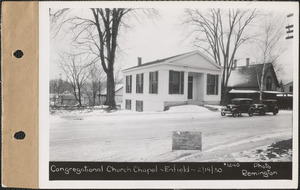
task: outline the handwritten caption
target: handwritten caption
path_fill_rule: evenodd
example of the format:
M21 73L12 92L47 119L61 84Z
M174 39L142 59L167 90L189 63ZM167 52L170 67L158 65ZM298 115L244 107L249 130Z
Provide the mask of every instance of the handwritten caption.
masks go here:
M55 165L51 165L50 167L50 171L53 172L62 172L68 175L72 173L79 175L82 173L105 173L103 172L112 173L132 173L130 172L137 173L145 174L149 175L153 173L157 173L161 172L168 173L186 173L195 172L199 173L208 174L222 173L224 169L217 167L212 166L208 166L210 167L204 166L193 168L187 165L179 166L174 165L172 166L168 166L160 167L157 165L153 166L155 167L145 168L137 166L129 167L131 166L120 167L116 167L111 165L105 166L101 165L98 167L90 167L86 165L85 164L82 168L68 167L59 167Z
M178 162L174 163L160 162L155 163L145 162L64 162L50 162L49 167L49 176L50 180L211 180L209 179L220 180L247 179L292 179L292 162L264 162L266 163L258 162L238 162L234 163L230 162L226 163L218 162L211 163L205 162L201 163L191 162Z

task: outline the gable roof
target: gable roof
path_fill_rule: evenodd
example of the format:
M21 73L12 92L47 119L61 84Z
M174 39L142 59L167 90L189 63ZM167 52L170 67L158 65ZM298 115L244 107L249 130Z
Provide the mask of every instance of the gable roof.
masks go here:
M196 50L197 51L193 51L177 55L176 55L169 57L161 59L158 59L154 61L144 63L139 66L137 65L123 70L123 71L132 70L130 69L140 68L146 66L153 65L161 63L168 61L170 61L177 58L182 58L186 56L195 54L199 54L208 61L217 67L221 69L221 67L215 63L210 59L202 53L200 51Z
M254 87L259 87L259 84L261 80L261 77L263 68L263 64L254 64L256 65L244 66L240 66L235 68L237 69L232 70L228 83L227 87L241 87L245 88ZM277 87L279 87L280 86L275 72L272 63L266 63L265 74L269 71L271 72L272 76L275 81Z
M284 85L285 86L289 85L293 85L293 81L291 82L290 82Z

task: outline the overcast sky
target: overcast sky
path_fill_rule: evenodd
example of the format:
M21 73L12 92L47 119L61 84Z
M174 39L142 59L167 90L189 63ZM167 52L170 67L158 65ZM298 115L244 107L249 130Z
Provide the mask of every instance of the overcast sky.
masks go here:
M122 65L122 69L123 69L137 65L137 57L142 57L143 63L183 53L196 50L191 41L186 39L187 33L188 32L181 24L183 20L184 10L182 9L174 8L162 9L162 8L158 10L160 15L159 18L146 19L141 23L139 23L132 21L132 26L130 29L122 30L119 40L119 45L122 53L118 55L117 63ZM63 72L59 69L59 62L58 55L59 51L72 49L72 46L70 46L68 36L61 34L57 38L51 39L50 78L58 78L60 72L64 76ZM283 39L281 45L287 48L286 50L281 56L277 63L284 65L284 69L278 74L279 82L281 79L285 83L292 81L293 50L292 47L293 40L287 40ZM254 61L253 52L251 49L251 45L246 44L239 49L236 56L239 65L244 65L246 56L250 58L250 62ZM279 12L282 16L286 17L286 13Z

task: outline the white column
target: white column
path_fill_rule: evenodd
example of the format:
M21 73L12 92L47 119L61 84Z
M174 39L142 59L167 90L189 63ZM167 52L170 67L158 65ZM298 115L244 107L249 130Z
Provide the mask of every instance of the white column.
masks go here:
M202 82L203 90L203 101L206 101L207 93L207 74L205 73L203 73L203 84Z
M143 94L145 95L149 95L149 84L150 86L149 82L150 84L149 78L150 72L144 72L143 76L144 74L144 85Z
M188 74L189 72L188 71L184 71L184 95L185 97L183 98L187 100L188 88Z
M161 98L162 101L166 100L169 93L169 70L159 70L158 75L158 93Z

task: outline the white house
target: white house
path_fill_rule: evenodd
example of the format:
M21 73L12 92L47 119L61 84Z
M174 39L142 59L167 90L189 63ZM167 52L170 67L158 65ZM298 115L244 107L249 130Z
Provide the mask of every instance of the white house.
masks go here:
M194 51L142 64L142 59L138 57L138 65L127 69L123 70L124 78L124 84L122 108L125 109L140 111L163 111L167 107L177 105L192 104L196 105L211 104L220 104L221 95L221 80L220 76L222 71L221 67L209 59L199 51Z

